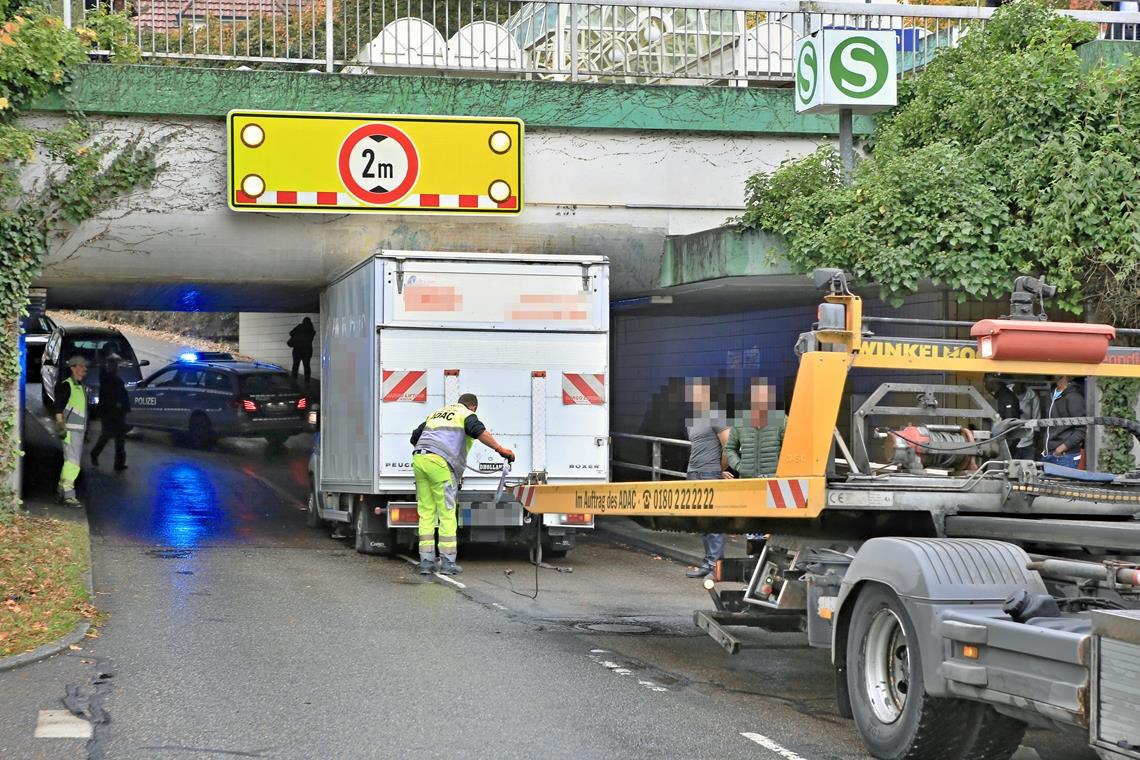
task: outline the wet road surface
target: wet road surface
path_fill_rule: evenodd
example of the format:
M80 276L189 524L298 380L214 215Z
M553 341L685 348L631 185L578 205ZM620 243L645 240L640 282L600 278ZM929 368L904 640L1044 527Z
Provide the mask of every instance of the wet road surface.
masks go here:
M827 652L808 649L801 635L756 633L748 637L755 646L732 658L691 624L692 609L710 607L706 593L674 563L591 537L557 565L574 569L570 574L541 568L534 600L535 571L520 550L463 549L459 582L420 578L407 561L360 556L324 531L304 527L308 436L299 436L275 454L260 441L223 440L213 452L195 452L163 433L138 432L128 440L128 472L86 467L81 490L91 519L97 605L108 614L98 638L38 665L0 674L0 758L534 758L738 758L830 760L866 758L850 723L836 716ZM92 739L34 739L32 733L39 709L57 709L67 693L93 722ZM40 451L33 466L50 494L50 454ZM632 626L630 634L591 629L598 625ZM1044 748L1059 744L1035 737L1030 741Z

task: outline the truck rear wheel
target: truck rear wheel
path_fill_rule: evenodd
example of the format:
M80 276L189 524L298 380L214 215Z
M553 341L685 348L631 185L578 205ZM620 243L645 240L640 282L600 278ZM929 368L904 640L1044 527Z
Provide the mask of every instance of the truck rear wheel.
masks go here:
M976 737L972 732L963 731L963 726L972 725L983 705L962 700L932 698L925 694L919 640L909 615L894 592L884 586L872 585L863 589L855 601L847 643L847 678L854 721L864 743L872 756L881 760L956 760L967 756Z
M321 527L324 521L320 516L318 509L319 505L318 496L314 482L310 479L310 485L306 515L306 527L315 528Z
M356 509L354 515L354 547L357 552L366 554L371 553L371 549L366 531L367 527L367 504L359 504Z

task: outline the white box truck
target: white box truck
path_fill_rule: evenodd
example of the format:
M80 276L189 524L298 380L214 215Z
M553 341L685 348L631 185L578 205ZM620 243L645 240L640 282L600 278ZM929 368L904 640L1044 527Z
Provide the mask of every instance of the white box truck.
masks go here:
M500 442L517 454L510 476L551 483L595 482L609 477L608 261L603 257L404 251L384 251L365 260L332 282L321 296L321 383L320 428L310 464L311 490L308 523L339 522L351 525L358 552L388 554L414 547L418 527L410 435L430 413L470 392L479 398L478 415ZM504 462L493 450L475 442L461 487L460 543L538 544L546 557L562 557L574 545L575 531L593 528L592 516L530 515L507 490L495 501Z

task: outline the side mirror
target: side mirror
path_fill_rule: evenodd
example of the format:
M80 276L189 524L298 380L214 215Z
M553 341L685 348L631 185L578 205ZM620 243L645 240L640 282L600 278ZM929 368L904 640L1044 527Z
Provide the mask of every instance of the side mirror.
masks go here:
M142 360L138 362L138 367L143 367L150 366L151 362L148 360Z

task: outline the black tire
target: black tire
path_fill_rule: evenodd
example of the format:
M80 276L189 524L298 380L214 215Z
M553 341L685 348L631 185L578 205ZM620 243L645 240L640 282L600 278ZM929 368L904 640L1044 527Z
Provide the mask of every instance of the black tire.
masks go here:
M310 485L306 516L306 525L310 528L319 528L323 526L324 521L319 515L317 509L318 505L317 496L315 485L310 478Z
M854 723L869 753L879 760L958 760L965 757L976 737L973 732L963 732L963 726L975 724L984 705L963 700L934 698L925 695L918 635L909 615L894 592L885 586L874 584L861 590L853 608L847 644L847 676Z
M549 560L563 559L567 556L569 549L552 549L545 545L542 547L544 559Z
M364 554L369 553L369 547L367 543L365 528L366 526L366 516L365 511L367 508L365 504L359 504L356 508L353 518L354 536L354 547L357 552Z
M1018 750L1027 728L1026 723L1002 714L989 705L984 705L977 713L975 721L970 727L964 727L964 733L972 731L973 741L968 750L962 755L961 760L1007 760Z
M212 426L207 416L201 412L195 412L190 417L187 434L190 445L194 448L199 449L207 449L211 447L213 442L213 433Z

